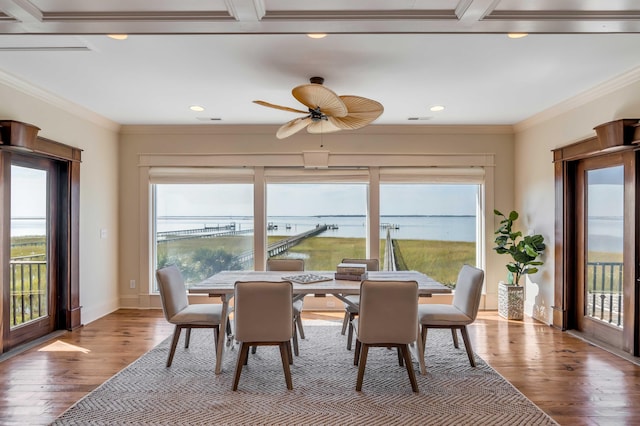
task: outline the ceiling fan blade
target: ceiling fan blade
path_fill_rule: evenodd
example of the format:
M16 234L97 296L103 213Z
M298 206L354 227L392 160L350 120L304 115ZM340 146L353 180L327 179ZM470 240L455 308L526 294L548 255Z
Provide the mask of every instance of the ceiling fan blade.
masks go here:
M339 131L343 128L336 126L333 117L328 117L328 120L321 120L312 122L307 128L307 132L314 134L329 133Z
M349 112L346 117L335 117L334 124L342 129L348 130L352 130L364 127L372 122L382 114L384 110L383 106L378 102L370 99L356 96L340 96L347 107Z
M269 103L264 101L258 100L254 100L253 102L259 105L276 109L292 112L306 114L309 112L292 108Z
M293 96L300 102L311 109L320 107L321 112L328 116L339 117L347 116L348 110L344 103L336 93L320 84L311 83L295 87L292 91Z
M313 121L309 115L304 117L300 117L290 121L281 126L278 130L275 136L279 139L283 139L292 135L296 133L309 125Z

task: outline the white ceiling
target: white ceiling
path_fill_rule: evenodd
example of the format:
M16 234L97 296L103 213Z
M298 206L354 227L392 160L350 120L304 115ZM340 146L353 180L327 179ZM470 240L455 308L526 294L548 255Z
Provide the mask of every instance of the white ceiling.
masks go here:
M315 75L325 77L325 85L340 95L356 95L378 100L386 110L374 124L516 124L613 79L640 78L640 0L543 0L488 0L338 1L304 2L297 0L117 0L103 1L73 0L0 0L0 81L23 82L81 106L118 124L281 124L297 116L293 113L266 108L251 103L256 99L304 110L291 95L291 89ZM104 33L129 33L128 40L118 41L105 37ZM530 36L515 40L507 38L505 32L529 32ZM304 36L308 32L327 32L327 38L314 40ZM435 113L428 111L431 105L445 105L445 111ZM204 106L205 112L189 111L191 104Z

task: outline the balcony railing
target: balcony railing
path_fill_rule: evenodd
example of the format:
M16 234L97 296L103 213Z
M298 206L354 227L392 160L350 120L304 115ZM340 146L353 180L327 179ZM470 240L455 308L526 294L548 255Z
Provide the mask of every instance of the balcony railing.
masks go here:
M589 262L587 265L587 300L585 301L588 315L597 319L619 327L623 326L623 293L622 289L623 281L623 263L619 262Z
M13 327L47 315L48 302L47 287L47 260L36 260L36 258L42 258L44 256L27 256L25 257L10 259L10 326Z

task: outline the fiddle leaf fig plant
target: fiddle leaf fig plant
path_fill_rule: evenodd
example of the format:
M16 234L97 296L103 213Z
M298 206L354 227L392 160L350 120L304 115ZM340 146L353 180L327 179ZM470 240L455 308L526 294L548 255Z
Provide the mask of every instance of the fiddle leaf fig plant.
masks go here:
M511 211L507 217L498 210L494 210L494 215L502 217L498 228L495 232L496 236L495 241L496 247L492 248L499 254L510 254L512 261L506 265L507 270L513 275L513 281L509 284L519 285L520 279L523 275L536 273L538 270L537 266L543 265L543 261L537 260L542 254L546 248L543 236L538 234L522 236L522 232L513 230L514 222L518 219L519 215L516 211Z

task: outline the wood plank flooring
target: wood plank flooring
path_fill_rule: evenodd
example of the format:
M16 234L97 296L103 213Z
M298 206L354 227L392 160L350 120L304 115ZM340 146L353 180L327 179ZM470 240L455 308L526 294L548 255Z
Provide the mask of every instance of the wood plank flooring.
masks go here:
M481 312L478 319L469 329L475 352L542 409L562 425L636 425L640 423L640 366L621 358L572 336L530 319L523 321L509 321L499 318L496 312ZM122 309L72 332L68 332L57 338L41 344L0 363L0 425L45 425L52 421L72 404L170 335L174 328L167 324L159 310L126 310ZM304 319L319 319L341 321L343 313L337 312L304 313ZM461 348L459 356L467 356Z

